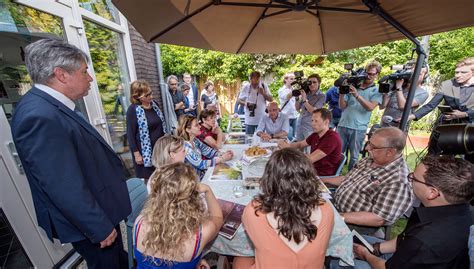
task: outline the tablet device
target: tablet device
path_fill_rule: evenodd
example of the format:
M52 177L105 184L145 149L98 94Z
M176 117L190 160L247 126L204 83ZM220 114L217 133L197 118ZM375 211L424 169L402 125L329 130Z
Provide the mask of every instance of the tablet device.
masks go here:
M438 108L442 113L448 113L453 112L453 109L449 106L443 105L439 105Z
M353 242L363 246L367 248L371 254L374 254L374 250L373 246L360 235L356 230L352 230L353 240Z

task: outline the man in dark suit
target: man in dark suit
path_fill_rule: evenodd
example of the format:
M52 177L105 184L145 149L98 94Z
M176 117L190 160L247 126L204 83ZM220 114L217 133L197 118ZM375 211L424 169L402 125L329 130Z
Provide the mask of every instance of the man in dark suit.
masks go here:
M127 217L131 211L131 207L121 162L113 150L77 109L74 102L87 95L92 79L87 70L88 56L76 47L59 40L44 39L26 46L26 65L34 86L19 102L14 113L12 124L12 134L30 186L39 226L43 228L50 239L57 238L63 243L72 243L74 249L84 257L89 268L127 268L127 256L122 244L119 222Z
M190 74L188 73L184 73L183 76L183 80L185 84L186 84L190 87L190 91L188 92L187 96L189 100L189 107L192 108L189 112L193 116L197 117L198 97L198 92L196 84L192 82L192 78Z

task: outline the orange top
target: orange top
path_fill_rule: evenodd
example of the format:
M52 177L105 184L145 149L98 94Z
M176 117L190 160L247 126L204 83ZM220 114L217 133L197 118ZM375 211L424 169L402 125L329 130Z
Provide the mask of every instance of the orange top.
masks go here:
M286 269L290 268L299 269L307 269L323 268L327 248L334 224L334 213L331 205L327 202L320 206L322 218L317 230L317 236L312 242L308 242L303 248L295 252L280 238L278 234L268 222L266 214L260 212L255 216L255 210L252 200L244 211L242 219L246 231L254 245L255 249L255 265L251 268L262 269L266 268L279 269L277 268Z

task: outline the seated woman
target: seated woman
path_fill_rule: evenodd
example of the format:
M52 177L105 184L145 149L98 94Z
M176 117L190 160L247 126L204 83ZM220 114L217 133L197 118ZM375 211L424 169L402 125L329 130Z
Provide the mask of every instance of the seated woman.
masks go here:
M224 135L222 131L218 125L216 119L217 115L215 111L206 109L202 111L199 115L200 125L200 134L196 137L200 140L215 149L221 149L223 145Z
M255 247L255 258L235 257L233 269L248 268L323 268L326 251L334 224L334 214L331 205L321 198L320 183L310 162L303 153L295 149L284 148L272 154L260 182L262 194L255 197L245 209L242 218L245 229Z
M209 268L206 262L201 260L201 252L208 242L215 238L223 222L222 211L210 187L197 181L196 175L192 167L183 163L174 163L160 168L158 172L153 174L153 179L151 185L151 192L141 213L137 218L134 231L135 241L133 250L137 261L137 269L165 268L196 269L202 265ZM206 211L200 193L204 193L208 210Z
M207 168L226 161L231 160L233 156L233 152L229 150L218 156L218 151L208 146L204 143L200 141L197 137L201 132L197 119L193 116L189 115L183 115L179 120L177 131L177 135L185 139L185 150L186 154L185 158L185 162L191 164L195 168L200 180L204 175ZM203 156L209 159L204 161Z
M168 164L177 163L184 163L185 156L184 143L184 139L173 135L165 135L157 140L153 149L152 160L153 166L157 167L147 183L148 194L151 190L151 179L157 177L157 175L154 175L161 167Z

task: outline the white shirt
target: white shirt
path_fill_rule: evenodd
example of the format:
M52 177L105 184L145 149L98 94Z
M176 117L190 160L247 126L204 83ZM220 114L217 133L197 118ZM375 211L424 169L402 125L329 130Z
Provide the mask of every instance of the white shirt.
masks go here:
M247 105L245 108L245 125L259 125L260 121L265 114L266 104L266 100L262 94L257 94L257 89L252 88L250 84L244 87L243 87L238 98L244 100L248 103L256 103L257 105L255 112L255 116L250 118L250 112ZM271 95L267 85L263 83L263 87L267 95Z
M289 121L288 116L280 112L277 117L275 121L275 122L267 115L263 116L255 132L255 133L264 132L271 135L274 135L282 131L289 133Z
M282 113L287 115L289 119L296 119L297 117L297 113L295 104L296 102L295 98L292 95L289 100L285 107L281 110ZM281 107L286 103L287 99L287 95L291 92L292 92L292 88L287 88L284 84L278 91L278 95L280 102L280 107Z
M34 84L34 88L35 87L42 91L46 93L60 102L69 108L74 111L75 107L76 106L74 102L63 94L52 88L43 84Z

